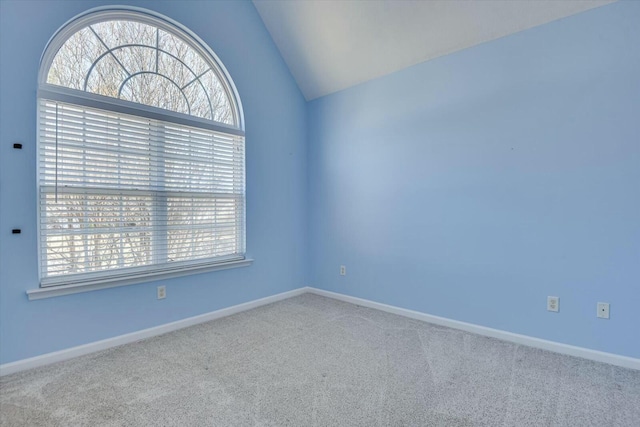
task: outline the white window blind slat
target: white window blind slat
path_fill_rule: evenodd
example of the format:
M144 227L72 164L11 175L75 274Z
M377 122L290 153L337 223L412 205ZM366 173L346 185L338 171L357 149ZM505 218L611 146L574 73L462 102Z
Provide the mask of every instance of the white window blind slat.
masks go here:
M39 163L41 267L42 286L50 286L71 281L95 280L103 275L153 271L194 266L243 257L245 252L244 161L244 137L102 110L41 98L39 105Z

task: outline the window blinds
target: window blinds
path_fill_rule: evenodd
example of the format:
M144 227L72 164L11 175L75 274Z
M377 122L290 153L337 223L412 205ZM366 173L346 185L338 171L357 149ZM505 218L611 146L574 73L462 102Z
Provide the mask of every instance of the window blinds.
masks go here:
M113 277L115 268L118 275L144 274L175 269L185 269L244 257L245 248L244 163L244 137L210 130L44 99L39 100L39 184L41 277L43 286L94 280L103 276Z

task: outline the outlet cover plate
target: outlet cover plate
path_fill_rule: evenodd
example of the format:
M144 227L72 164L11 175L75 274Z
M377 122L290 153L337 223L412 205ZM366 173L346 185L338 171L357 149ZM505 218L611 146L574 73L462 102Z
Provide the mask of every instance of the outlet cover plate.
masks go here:
M605 319L609 319L610 315L610 307L609 303L602 302L598 302L597 305L597 317L600 318Z
M559 297L555 296L548 296L547 299L547 310L553 312L559 312Z

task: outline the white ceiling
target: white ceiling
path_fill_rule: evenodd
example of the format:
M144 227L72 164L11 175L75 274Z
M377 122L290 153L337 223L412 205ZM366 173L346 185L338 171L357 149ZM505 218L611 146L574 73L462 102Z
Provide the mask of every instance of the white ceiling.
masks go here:
M393 72L424 61L580 12L612 2L611 0L352 0L252 0L307 100L314 99Z

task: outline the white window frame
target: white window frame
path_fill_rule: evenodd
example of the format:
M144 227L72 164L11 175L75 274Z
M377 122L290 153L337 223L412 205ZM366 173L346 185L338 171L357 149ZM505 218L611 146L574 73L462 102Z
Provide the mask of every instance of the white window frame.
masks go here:
M38 81L38 109L40 109L40 100L44 98L48 100L74 104L85 107L93 108L205 129L244 137L244 117L240 98L231 78L221 62L215 54L198 36L182 25L164 16L145 9L134 7L101 7L92 9L69 20L49 41L41 59ZM131 20L158 27L185 40L205 58L210 58L232 108L236 126L230 125L155 107L131 102L47 83L48 72L59 49L73 34L89 25L109 20ZM180 263L162 264L147 268L130 268L74 275L66 279L65 275L45 283L40 279L40 288L27 291L29 299L37 299L167 278L250 265L252 261L244 256L190 265ZM40 228L40 200L38 200L38 256L39 272L42 271L42 247ZM246 221L243 217L242 237L246 237ZM40 136L40 111L38 111L38 143ZM246 193L243 192L244 215L246 216ZM38 198L40 198L40 184L38 179ZM242 172L246 174L246 165ZM244 240L241 245L246 248Z

